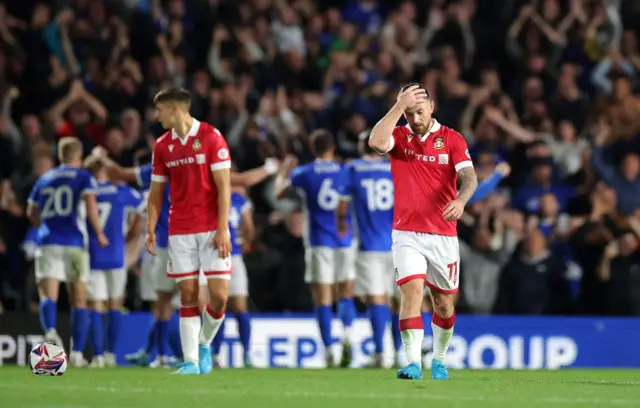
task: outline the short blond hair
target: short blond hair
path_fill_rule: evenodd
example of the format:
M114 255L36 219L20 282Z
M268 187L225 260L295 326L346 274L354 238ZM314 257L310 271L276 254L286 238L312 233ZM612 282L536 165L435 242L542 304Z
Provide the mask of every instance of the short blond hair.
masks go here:
M90 172L95 175L104 167L103 162L99 159L101 158L91 155L90 155L84 160L83 167Z
M82 144L77 138L73 137L64 137L59 140L58 145L58 154L59 158L62 163L67 163L75 159L82 159L83 148Z

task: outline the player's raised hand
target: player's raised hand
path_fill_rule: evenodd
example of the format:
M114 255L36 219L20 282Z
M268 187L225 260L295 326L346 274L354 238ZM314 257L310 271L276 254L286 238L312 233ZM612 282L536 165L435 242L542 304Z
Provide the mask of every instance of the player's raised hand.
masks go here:
M146 249L148 253L154 256L158 255L155 251L156 241L156 236L155 232L148 232L146 238L145 243Z
M109 245L109 241L104 232L102 232L97 235L97 238L99 246L104 248L105 247Z
M420 88L419 85L413 85L408 88L399 94L397 98L397 105L404 110L405 110L414 106L421 103L427 102L428 98L427 94L425 90Z
M218 249L218 253L221 259L225 259L230 255L231 249L231 244L229 228L224 228L218 228L211 242L210 247Z
M445 221L451 221L460 219L460 218L464 212L465 203L461 200L455 199L446 205L443 211L443 217Z

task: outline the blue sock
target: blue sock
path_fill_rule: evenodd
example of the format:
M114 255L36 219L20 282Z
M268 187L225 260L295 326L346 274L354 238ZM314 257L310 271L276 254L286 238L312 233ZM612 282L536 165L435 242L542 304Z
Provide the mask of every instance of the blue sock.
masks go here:
M374 344L376 353L383 353L383 340L387 322L388 318L388 306L385 304L375 304L370 306L370 319L372 327Z
M337 308L337 313L345 328L349 328L351 327L356 316L356 311L355 304L353 298L344 298L339 301Z
M214 355L219 355L222 343L224 339L224 335L225 321L223 320L217 333L212 342L212 351Z
M248 312L236 314L236 317L238 324L239 337L243 348L244 354L244 358L247 359L250 355L251 329L251 321L250 316Z
M399 319L399 313L393 313L391 320L391 328L394 345L394 349L397 351L402 348L402 339L400 330Z
M39 307L39 315L42 328L45 333L52 329L56 328L57 307L56 302L46 297L41 299Z
M175 357L181 359L183 358L182 348L179 333L179 319L176 313L170 321L169 336L169 342L172 349Z
M71 325L73 345L73 351L82 352L84 351L88 333L90 327L89 314L88 310L85 308L73 308L71 312Z
M428 333L429 335L431 332L431 313L429 312L421 312L421 316L422 318L425 335Z
M108 320L107 343L108 344L107 349L108 352L115 353L116 351L116 345L119 335L121 325L122 315L120 309L116 310L109 310L107 316Z
M104 338L103 325L103 314L98 311L92 310L90 313L90 344L94 355L99 356L103 355L103 342Z
M327 305L322 305L316 307L316 316L318 323L322 340L325 347L330 347L332 343L331 324L332 326L332 310L331 306Z
M157 348L159 356L168 356L169 347L170 325L170 321L166 320L160 320L156 322L157 334Z
M145 347L145 351L148 356L152 355L157 349L157 339L158 323L156 319L154 318L148 332L147 342Z

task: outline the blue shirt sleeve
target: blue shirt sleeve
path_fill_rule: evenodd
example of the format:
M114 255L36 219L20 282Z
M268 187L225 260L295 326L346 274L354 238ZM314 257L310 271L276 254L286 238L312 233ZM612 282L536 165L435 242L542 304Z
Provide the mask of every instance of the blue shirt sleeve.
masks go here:
M495 190L504 177L501 172L494 172L493 174L479 184L474 194L470 199L467 204L472 204L483 199Z
M28 198L28 202L35 206L35 207L39 207L40 189L40 183L41 182L37 181L32 188L32 189Z
M342 198L349 199L353 194L353 167L347 164L342 170L338 178L336 189Z
M138 186L142 189L145 190L149 189L151 184L152 164L146 164L141 166L140 166L135 169L136 173L136 178Z
M122 191L123 191L124 202L126 207L136 209L139 213L143 210L142 206L143 202L143 198L141 194L135 190L129 187L124 187Z
M95 193L98 187L97 181L93 175L87 171L82 173L81 186L80 193L82 195L86 193Z
M290 176L290 180L291 184L294 188L303 188L304 186L304 167L296 167L292 172Z

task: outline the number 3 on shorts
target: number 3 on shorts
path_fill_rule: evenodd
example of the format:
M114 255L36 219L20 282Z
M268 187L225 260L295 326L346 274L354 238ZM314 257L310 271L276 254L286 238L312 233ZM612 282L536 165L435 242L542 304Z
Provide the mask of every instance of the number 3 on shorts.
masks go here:
M458 263L457 261L447 265L449 270L449 280L453 282L454 285L457 284L459 271L458 270Z

